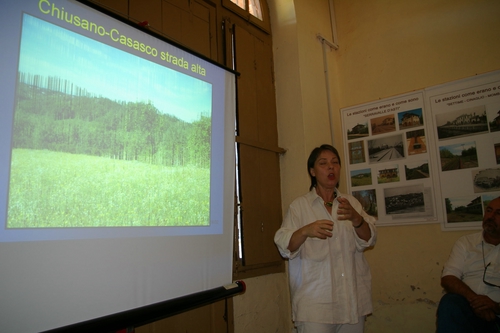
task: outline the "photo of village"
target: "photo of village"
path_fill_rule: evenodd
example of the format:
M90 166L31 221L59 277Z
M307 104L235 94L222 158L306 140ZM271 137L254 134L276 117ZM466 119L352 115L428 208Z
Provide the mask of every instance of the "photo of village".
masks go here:
M484 132L488 132L488 125L485 106L482 105L461 110L437 115L436 117L437 131L439 140L447 139L455 137L459 137L471 135Z
M396 182L400 181L399 170L398 164L394 164L396 165L388 166L378 170L377 178L378 184L382 184L387 183Z
M450 223L457 223L470 222L481 221L482 219L483 210L482 209L481 196L464 196L466 197L449 198L445 198L445 203L447 222Z
M411 110L398 113L398 119L399 127L400 129L404 129L423 125L422 107L417 109Z
M347 132L348 140L365 137L369 135L368 123L361 124L359 123L355 123L357 124L350 129L347 130Z
M372 135L380 134L390 132L396 131L396 127L394 115L389 115L376 118L374 118L370 120Z
M417 185L413 186L408 186L396 188L388 188L384 189L385 209L388 215L394 214L417 213L425 213L424 189L422 185Z

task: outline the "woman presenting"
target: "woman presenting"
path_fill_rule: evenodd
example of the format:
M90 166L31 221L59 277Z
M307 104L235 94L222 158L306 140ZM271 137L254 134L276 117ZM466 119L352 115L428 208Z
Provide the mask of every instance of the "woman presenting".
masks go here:
M340 193L337 187L339 183L341 163L337 150L332 145L322 145L311 152L307 162L307 166L311 182L310 191L292 202L286 214L281 227L276 233L274 240L282 256L289 259L289 272L293 317L298 333L363 332L365 316L372 312L371 295L371 276L369 267L363 254L364 250L375 244L377 232L374 223L376 219L365 212L357 199L350 195Z

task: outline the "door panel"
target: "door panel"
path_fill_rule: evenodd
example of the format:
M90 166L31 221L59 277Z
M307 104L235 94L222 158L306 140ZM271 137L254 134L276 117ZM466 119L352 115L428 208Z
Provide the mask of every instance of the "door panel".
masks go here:
M161 12L162 14L162 21L161 32L170 38L196 52L214 60L217 60L216 15L216 11L215 7L206 2L194 0L163 0Z

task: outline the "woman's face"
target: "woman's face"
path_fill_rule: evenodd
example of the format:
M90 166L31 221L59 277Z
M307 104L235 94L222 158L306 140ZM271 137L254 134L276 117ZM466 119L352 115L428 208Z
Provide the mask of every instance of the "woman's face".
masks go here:
M335 188L340 180L340 163L338 157L332 152L328 150L323 150L314 163L314 167L310 169L311 176L316 177L318 185L325 188Z

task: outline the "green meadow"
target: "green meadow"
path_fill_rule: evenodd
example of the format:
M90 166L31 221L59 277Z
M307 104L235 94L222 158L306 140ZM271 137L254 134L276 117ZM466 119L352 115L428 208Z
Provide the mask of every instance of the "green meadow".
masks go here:
M146 163L79 154L75 154L46 150L24 149L12 149L12 161L7 224L8 228L63 228L165 226L209 226L210 180L210 169L187 166L165 166Z
M358 175L353 177L352 175L351 178L351 182L353 187L360 186L370 185L372 184L372 180L371 173L369 172L367 173L360 174Z

